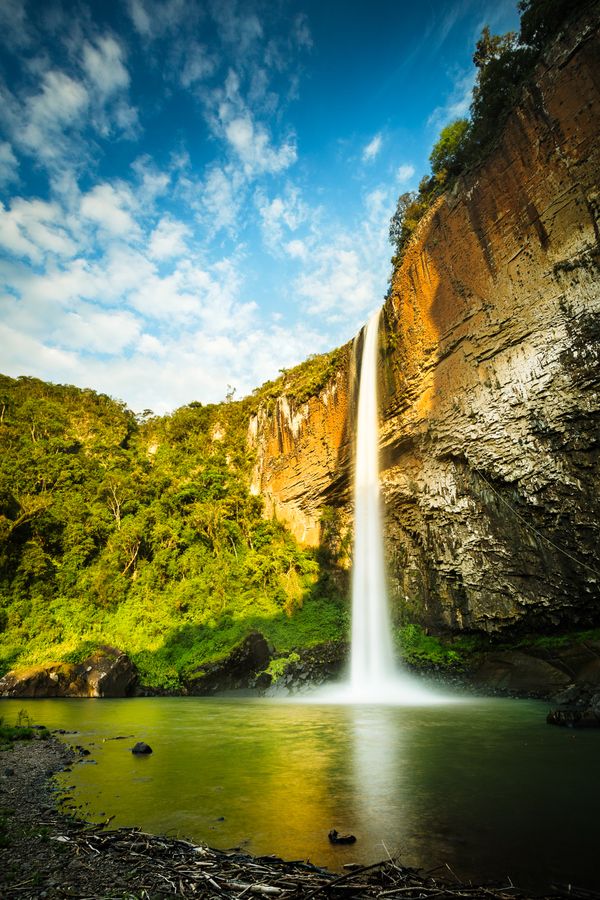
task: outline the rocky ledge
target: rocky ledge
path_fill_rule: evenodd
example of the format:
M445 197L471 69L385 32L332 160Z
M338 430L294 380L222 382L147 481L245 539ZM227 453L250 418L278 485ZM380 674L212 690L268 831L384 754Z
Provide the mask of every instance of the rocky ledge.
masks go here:
M58 663L35 666L8 672L0 681L0 697L13 698L32 698L65 697L82 698L123 697L131 695L134 691L138 680L137 670L126 654L113 647L106 646L97 650L81 663Z

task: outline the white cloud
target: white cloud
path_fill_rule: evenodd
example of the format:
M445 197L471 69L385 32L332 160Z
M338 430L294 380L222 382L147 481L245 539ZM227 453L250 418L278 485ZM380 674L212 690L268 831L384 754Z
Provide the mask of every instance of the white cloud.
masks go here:
M9 211L0 202L0 245L16 256L26 258L35 263L41 262L47 253L63 257L72 256L75 251L75 245L61 225L61 211L57 204L36 200L28 200L21 198L15 198Z
M294 39L299 47L309 50L313 48L313 41L307 17L304 13L299 13L294 20L293 31Z
M306 244L301 240L295 239L286 243L285 248L286 252L293 258L302 260L306 258L308 251Z
M295 140L291 137L284 141L279 148L273 147L267 129L259 123L254 122L250 113L246 111L244 115L233 118L229 121L223 122L223 128L226 139L242 163L246 174L250 176L260 172L277 173L290 167L296 160L297 156Z
M95 46L89 43L85 44L83 48L83 67L94 88L106 97L128 87L129 83L129 74L123 62L123 52L119 43L112 36L105 36L98 39Z
M180 82L182 86L188 88L193 85L204 80L214 74L218 64L214 55L209 52L206 47L193 40L184 50L184 59L183 66L180 67Z
M137 32L145 38L152 40L157 38L168 32L173 32L185 23L186 27L190 28L196 21L198 14L198 4L184 0L128 0L128 11Z
M376 281L373 273L366 268L357 250L347 246L331 245L322 248L314 254L314 267L310 270L306 270L296 279L295 286L298 293L308 301L307 311L312 315L324 316L329 322L339 321L341 316L355 316L368 310L377 303Z
M214 89L203 93L207 122L214 135L223 141L235 161L241 162L246 180L250 180L264 173L277 174L287 169L296 161L297 155L295 136L292 132L288 133L279 146L275 145L267 125L259 120L247 101L242 96L240 90L240 75L230 68L222 85ZM271 119L278 102L278 96L269 94L266 109Z
M189 228L182 222L174 220L167 216L163 216L151 235L148 249L151 257L160 261L183 255L187 249L185 240L190 232Z
M17 179L18 162L13 152L11 145L7 142L0 142L0 186L5 185Z
M265 245L274 252L278 252L283 244L285 232L294 232L306 220L308 213L306 205L301 199L299 190L291 185L287 185L284 193L269 200L262 191L257 191L255 195L255 203L261 218L261 228Z
M212 0L210 6L211 14L217 26L220 38L224 44L234 48L242 63L255 49L263 34L263 29L261 23L255 13L251 12L238 14L236 2L223 2L223 0Z
M242 200L243 177L240 172L235 170L232 166L221 167L213 166L208 172L203 182L199 185L189 184L188 191L190 201L208 227L209 233L213 234L223 229L231 233L235 232Z
M79 303L76 311L71 311L62 317L58 327L49 337L58 347L80 353L96 353L117 355L136 342L140 333L140 323L131 313L117 309L98 310L88 304Z
M86 89L82 84L63 72L51 69L43 75L40 92L31 96L25 102L22 112L23 119L21 128L13 120L13 132L17 140L28 150L47 162L55 160L65 155L65 130L80 125L89 103L89 97Z
M411 180L415 174L415 167L411 164L402 164L398 169L396 175L398 182L402 184Z
M0 38L8 47L21 46L29 44L31 40L31 24L28 19L24 0L3 0L0 4Z
M476 70L473 68L467 72L462 71L455 75L452 87L445 105L435 108L428 118L427 124L439 129L453 120L467 116L469 112L476 75Z
M150 158L146 155L138 158L134 161L131 167L138 179L138 183L135 187L135 194L141 206L148 208L153 205L158 198L165 194L169 186L171 179L171 173L160 170Z
M133 198L128 188L124 187L117 188L110 184L105 183L96 186L83 196L81 203L81 215L114 236L135 238L138 234L138 228L128 208L133 205Z
M378 155L382 146L382 137L381 133L377 133L367 145L363 148L362 157L363 162L372 162Z

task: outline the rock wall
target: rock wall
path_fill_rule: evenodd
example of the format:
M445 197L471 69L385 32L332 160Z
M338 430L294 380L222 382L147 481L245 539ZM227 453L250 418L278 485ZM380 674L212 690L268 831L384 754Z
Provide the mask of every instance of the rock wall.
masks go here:
M256 450L257 460L252 479L251 492L264 496L267 516L273 515L286 524L299 542L307 546L318 546L322 539L321 510L326 505L340 506L349 501L348 489L352 456L352 404L355 391L355 354L353 345L348 345L340 368L320 393L296 408L287 396L278 397L271 409L263 408L250 421L249 442Z
M430 210L394 276L381 327L382 484L386 505L386 536L392 594L399 613L438 629L495 631L511 627L541 628L600 620L600 340L599 248L600 88L598 27L588 21L553 47L506 124L495 151ZM348 511L351 448L353 379L347 368L317 397L296 411L282 397L273 413L263 411L252 427L260 454L254 486L301 540L314 545L320 538L320 507L333 504Z

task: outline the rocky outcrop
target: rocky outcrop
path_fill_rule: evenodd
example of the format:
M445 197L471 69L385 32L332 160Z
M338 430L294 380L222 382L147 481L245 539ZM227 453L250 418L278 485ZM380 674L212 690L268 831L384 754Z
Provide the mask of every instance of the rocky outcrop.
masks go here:
M137 682L137 670L128 657L116 648L104 647L95 652L83 662L78 664L62 663L34 666L25 669L10 671L0 681L0 697L24 698L69 697L93 697L100 698L129 696L133 693Z
M526 647L521 649L489 651L482 655L471 669L469 679L476 686L490 692L552 699L562 704L586 703L589 697L600 691L600 640L590 640L583 642L575 642L562 647L548 649L541 647Z
M588 622L598 617L600 562L598 551L600 406L600 295L598 277L598 180L600 153L596 137L600 123L597 71L598 32L583 26L567 43L558 43L509 119L495 153L432 210L393 281L391 296L386 306L383 477L388 513L389 548L398 602L407 599L417 615L433 626L493 631L527 621L528 627L546 627L567 622Z
M597 22L589 17L551 48L508 120L494 152L430 210L394 275L381 326L382 484L386 507L386 540L393 599L399 613L435 629L495 632L518 628L533 630L593 622L600 619L600 492L600 313L599 260L600 87L597 62L600 52ZM328 390L296 411L282 398L274 413L265 412L255 426L260 462L256 485L268 499L271 508L310 544L322 537L319 523L323 506L337 505L344 523L350 516L348 481L352 426L352 372L340 371Z
M271 655L270 649L263 635L258 632L251 632L246 638L235 647L227 657L198 667L186 680L185 689L187 693L199 695L207 695L221 691L245 689L253 687L257 674L268 666Z
M264 671L255 682L255 686L268 697L277 697L291 695L312 689L333 680L338 680L343 677L343 673L348 661L349 647L344 641L330 641L307 648L299 648L290 656L284 670L278 677L274 678Z

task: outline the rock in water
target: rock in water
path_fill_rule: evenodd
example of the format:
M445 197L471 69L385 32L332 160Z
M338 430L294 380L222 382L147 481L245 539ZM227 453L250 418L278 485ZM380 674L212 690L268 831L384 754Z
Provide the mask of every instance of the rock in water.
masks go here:
M151 747L147 743L143 742L137 742L131 750L132 754L141 755L150 754L153 752Z
M333 829L329 831L328 836L330 843L335 844L352 844L356 842L356 837L351 834L347 834L343 835L338 833L337 829Z

